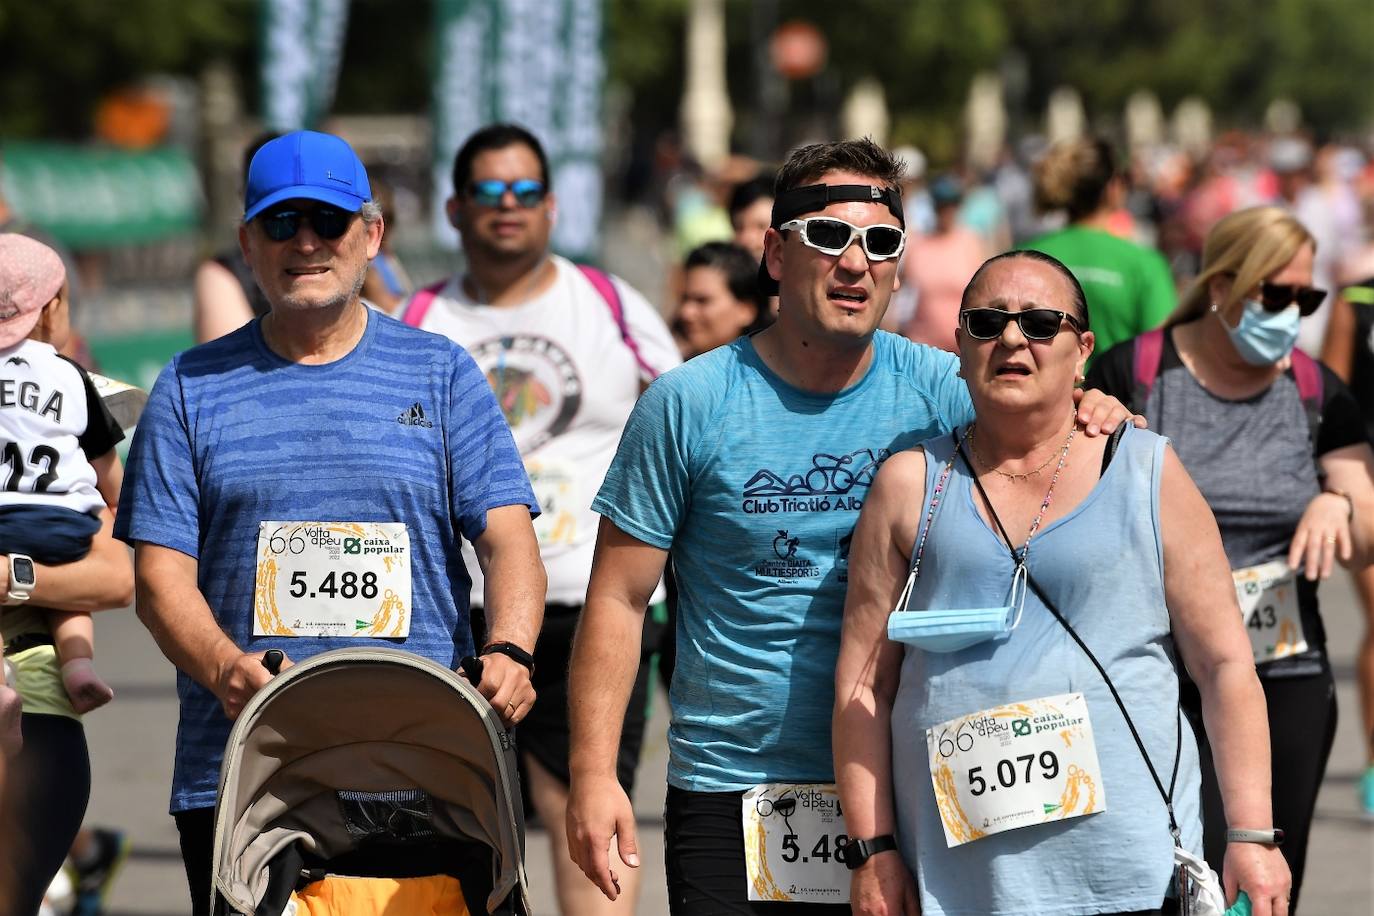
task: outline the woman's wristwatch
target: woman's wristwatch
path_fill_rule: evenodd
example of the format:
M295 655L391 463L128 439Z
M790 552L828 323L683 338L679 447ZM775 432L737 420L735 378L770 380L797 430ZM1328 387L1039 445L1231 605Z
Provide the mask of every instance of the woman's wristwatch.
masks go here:
M1226 833L1226 839L1228 843L1253 843L1274 846L1282 845L1284 838L1284 831L1277 828L1263 830L1251 829L1228 829Z

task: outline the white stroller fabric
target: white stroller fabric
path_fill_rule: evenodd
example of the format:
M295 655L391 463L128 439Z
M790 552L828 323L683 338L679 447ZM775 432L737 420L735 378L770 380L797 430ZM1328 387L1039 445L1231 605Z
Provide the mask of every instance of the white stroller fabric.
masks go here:
M436 836L481 844L493 850L493 887L486 906L493 913L528 914L529 908L523 862L523 820L511 741L485 699L462 677L429 660L396 649L340 649L309 658L272 679L247 705L231 731L222 767L214 837L214 888L234 912L251 915L266 893L271 859L294 843L326 859L354 850L358 842L339 804L339 792L380 793L420 790L432 801L426 817Z

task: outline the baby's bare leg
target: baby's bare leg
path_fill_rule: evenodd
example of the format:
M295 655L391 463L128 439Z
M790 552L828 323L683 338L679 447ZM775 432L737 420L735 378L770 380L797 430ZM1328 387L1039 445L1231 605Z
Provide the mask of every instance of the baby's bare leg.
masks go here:
M77 713L86 713L108 703L114 696L113 690L99 677L93 666L93 623L89 613L51 612L50 617L56 651L61 667L61 677L67 694Z

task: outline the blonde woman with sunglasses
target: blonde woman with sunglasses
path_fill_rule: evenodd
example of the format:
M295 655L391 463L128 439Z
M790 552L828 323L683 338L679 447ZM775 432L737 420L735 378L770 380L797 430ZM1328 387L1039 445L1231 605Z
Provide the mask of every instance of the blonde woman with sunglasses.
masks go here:
M1327 294L1312 286L1315 241L1293 215L1272 206L1234 212L1217 223L1205 240L1201 272L1163 328L1113 348L1094 366L1087 385L1115 393L1147 417L1150 428L1167 437L1206 498L1218 522L1267 706L1271 734L1274 822L1286 835L1282 850L1292 870L1294 905L1301 885L1311 818L1334 736L1336 716L1334 686L1317 599L1317 584L1331 575L1334 564L1364 565L1374 540L1374 461L1357 404L1346 387L1331 371L1295 349L1301 318L1315 311ZM1205 843L1208 861L1220 869L1227 830L1207 741L1202 744ZM1197 720L1196 689L1184 678L1185 709Z

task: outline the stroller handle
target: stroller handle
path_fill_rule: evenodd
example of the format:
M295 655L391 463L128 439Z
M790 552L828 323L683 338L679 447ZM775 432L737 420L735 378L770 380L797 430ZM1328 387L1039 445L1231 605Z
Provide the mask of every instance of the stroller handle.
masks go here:
M278 675L281 671L285 656L281 649L270 649L265 652L261 662L271 675Z
M459 663L459 669L473 687L477 686L482 680L484 669L484 663L480 657L474 656L464 656Z

